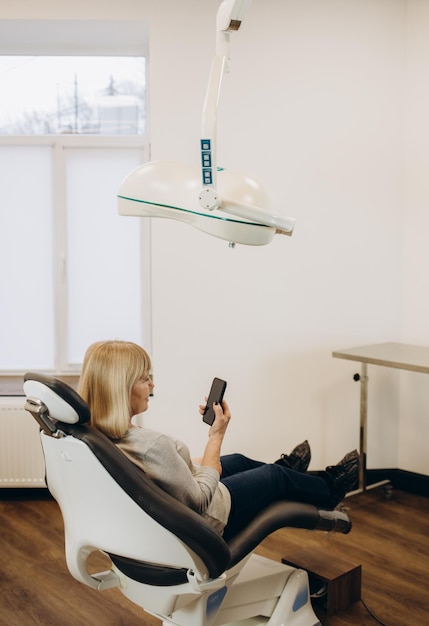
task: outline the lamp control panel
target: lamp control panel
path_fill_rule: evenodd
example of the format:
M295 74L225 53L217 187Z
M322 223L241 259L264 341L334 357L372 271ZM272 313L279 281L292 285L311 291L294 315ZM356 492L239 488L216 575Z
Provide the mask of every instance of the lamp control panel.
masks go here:
M202 174L202 181L203 185L212 185L213 183L212 156L211 141L210 139L201 139L201 152Z

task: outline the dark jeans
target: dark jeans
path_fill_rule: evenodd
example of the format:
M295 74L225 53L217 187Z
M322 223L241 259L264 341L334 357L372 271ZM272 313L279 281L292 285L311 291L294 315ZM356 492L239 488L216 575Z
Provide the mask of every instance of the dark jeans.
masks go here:
M228 489L231 495L231 512L223 535L226 541L231 538L246 526L255 518L257 514L273 502L284 500L304 502L323 508L332 509L335 505L330 490L326 481L321 477L292 470L282 465L274 464L267 464L250 459L240 454L232 454L221 457L222 471L221 481Z

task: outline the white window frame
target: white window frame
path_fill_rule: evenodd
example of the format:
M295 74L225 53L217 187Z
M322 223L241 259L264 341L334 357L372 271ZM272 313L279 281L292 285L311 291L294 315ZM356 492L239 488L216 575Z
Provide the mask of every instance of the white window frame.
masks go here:
M148 29L146 23L137 21L31 20L0 20L0 55L100 56L144 56L146 60L146 74L148 77ZM68 318L67 295L68 289L65 265L67 254L67 222L65 149L80 148L130 148L139 150L142 163L149 159L149 143L147 135L70 135L66 134L50 135L0 135L0 146L48 146L54 150L53 163L54 246L53 257L55 301L54 305L55 325L55 369L48 372L58 376L71 383L76 382L80 372L78 368L66 363ZM140 219L140 255L142 271L141 299L142 313L142 333L147 349L151 351L152 338L151 275L151 219ZM22 371L0 371L0 395L22 395ZM146 130L149 124L148 112L146 107Z

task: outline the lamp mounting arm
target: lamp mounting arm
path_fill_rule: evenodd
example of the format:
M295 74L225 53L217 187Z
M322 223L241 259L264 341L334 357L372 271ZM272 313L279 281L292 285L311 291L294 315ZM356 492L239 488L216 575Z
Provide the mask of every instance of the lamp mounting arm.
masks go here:
M216 21L216 53L212 61L202 116L202 128L201 151L202 177L203 188L199 196L200 206L207 210L213 210L220 207L221 199L216 190L217 162L216 147L217 119L217 111L221 86L223 75L227 68L229 60L230 33L238 30L252 0L224 0L218 9Z
M247 13L251 0L224 0L218 10L216 21L216 31L217 36L216 43L216 55L229 58L229 44L231 32L235 32L240 28L242 21Z

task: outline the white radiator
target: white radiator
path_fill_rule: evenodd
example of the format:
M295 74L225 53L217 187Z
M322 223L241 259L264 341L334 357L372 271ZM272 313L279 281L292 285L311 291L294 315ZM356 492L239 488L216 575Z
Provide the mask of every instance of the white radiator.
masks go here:
M24 410L25 398L21 397L0 397L0 488L35 487L46 487L44 476L44 461L42 449L39 437L39 427L31 414Z

